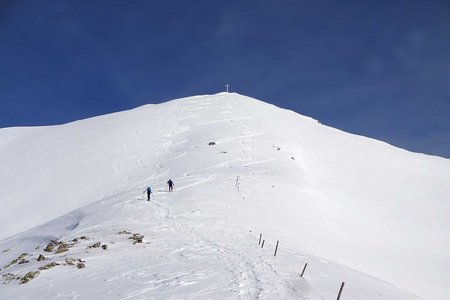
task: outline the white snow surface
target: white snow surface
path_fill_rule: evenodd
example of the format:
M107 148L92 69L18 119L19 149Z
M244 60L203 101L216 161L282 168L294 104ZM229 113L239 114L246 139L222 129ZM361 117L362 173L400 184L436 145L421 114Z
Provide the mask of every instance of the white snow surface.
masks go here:
M56 126L0 129L0 227L0 299L336 299L341 283L346 282L340 299L450 299L450 160L406 151L376 140L351 134L325 126L315 120L239 94L222 93L214 95L195 96ZM25 284L6 276L22 276L52 262L59 263ZM71 245L68 251L59 254L43 250L51 240L63 241ZM153 188L154 196L149 203L142 192L148 184ZM86 267L79 269L66 263L71 259L84 261ZM174 192L167 192L166 182L170 178L176 183ZM143 235L143 242L134 244L130 237L136 233ZM24 252L27 262L9 264ZM98 241L108 249L91 248ZM260 232L264 240L264 248L258 245ZM36 261L42 253L48 260ZM304 277L299 275L307 262ZM274 257L277 240L280 246Z

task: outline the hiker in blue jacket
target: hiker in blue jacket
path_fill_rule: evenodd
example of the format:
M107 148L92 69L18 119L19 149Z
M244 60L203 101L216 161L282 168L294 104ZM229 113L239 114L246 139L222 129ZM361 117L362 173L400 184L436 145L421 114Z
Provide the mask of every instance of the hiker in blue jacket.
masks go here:
M152 191L150 186L148 186L146 190L143 191L143 193L147 192L147 201L150 201L150 196L151 198Z

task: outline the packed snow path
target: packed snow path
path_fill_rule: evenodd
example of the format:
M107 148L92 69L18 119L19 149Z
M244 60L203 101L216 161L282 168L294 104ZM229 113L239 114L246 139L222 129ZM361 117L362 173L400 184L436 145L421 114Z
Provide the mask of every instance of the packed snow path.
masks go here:
M0 298L19 299L23 298L162 299L335 299L341 282L345 281L344 299L420 299L409 292L420 294L426 299L446 299L450 294L446 280L449 276L448 203L450 168L448 160L408 152L371 139L351 135L326 127L313 120L240 95L223 94L193 97L53 127L4 129L0 131L0 159L6 170L0 178L4 211L1 217L4 240L0 242L1 277L10 282L1 286ZM11 276L20 276L52 263L58 263L24 285ZM71 244L68 250L58 254L42 251L52 239ZM141 193L149 183L155 192L153 200L148 204ZM170 177L175 183L175 192L167 194L165 183ZM8 265L23 253L29 262ZM281 242L277 257L272 256L277 239ZM257 244L261 232L265 241L264 250ZM83 269L72 268L73 261L86 264ZM308 268L303 279L298 275L307 261ZM35 261L40 253L48 256L46 261ZM142 242L132 244L140 235L144 236Z

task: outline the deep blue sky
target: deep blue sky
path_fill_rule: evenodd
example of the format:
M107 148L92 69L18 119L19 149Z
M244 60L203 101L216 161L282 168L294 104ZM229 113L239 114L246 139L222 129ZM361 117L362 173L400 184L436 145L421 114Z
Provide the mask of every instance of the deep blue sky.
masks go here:
M450 1L296 1L292 0L188 1L107 1L20 0L14 1L0 1L0 127L56 124L192 95L223 92L225 83L231 83L231 90L269 102L318 119L323 123L349 132L376 138L413 151L450 157Z

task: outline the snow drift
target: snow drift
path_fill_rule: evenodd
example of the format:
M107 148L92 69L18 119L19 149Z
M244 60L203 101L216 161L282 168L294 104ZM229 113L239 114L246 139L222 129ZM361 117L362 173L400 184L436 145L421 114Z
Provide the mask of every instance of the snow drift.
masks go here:
M151 298L243 299L264 298L335 299L340 283L345 281L344 299L450 299L450 237L450 163L448 159L409 152L376 140L350 134L323 125L315 120L239 94L220 93L216 95L190 97L56 126L28 128L6 128L0 130L0 186L1 194L0 271L6 283L0 291L0 298L39 297L71 297L120 299ZM22 276L45 265L35 260L42 253L57 266L50 270L42 269L40 275L26 284L21 284L11 276ZM68 242L77 239L62 253L42 252L51 240ZM149 183L154 188L154 199L148 204L141 193ZM86 264L84 269L66 268L75 257ZM23 252L27 253L28 263L9 263ZM167 194L165 183L170 177L175 183L175 192ZM145 243L131 244L133 234L143 234ZM94 240L103 242L108 248L99 252L93 245ZM309 269L303 278L298 275L306 261ZM263 249L257 244L260 232L266 241ZM273 252L277 239L280 245L276 258Z

